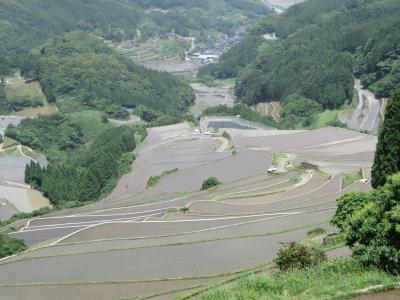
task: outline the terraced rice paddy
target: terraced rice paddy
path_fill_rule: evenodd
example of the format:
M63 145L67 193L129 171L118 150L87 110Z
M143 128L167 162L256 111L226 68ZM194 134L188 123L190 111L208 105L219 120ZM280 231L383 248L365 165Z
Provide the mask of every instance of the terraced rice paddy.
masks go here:
M33 151L30 149L16 145L8 148L0 150L0 220L6 220L16 213L21 212L29 213L33 211L50 205L48 199L44 198L41 193L33 190L28 186L24 184L24 178L25 166L31 162L31 160L39 161L42 165L46 165L47 162L44 156Z
M136 63L151 69L168 72L177 75L190 75L188 76L196 75L199 67L202 63L186 60L185 57L186 53L190 46L190 41L187 39L185 40L181 38L170 38L165 40L161 40L157 38L153 38L143 43L141 42L124 41L120 43L114 43L106 40L107 44L115 48L120 52L132 59Z
M342 187L342 174L351 169L371 166L377 137L335 128L329 128L313 131L282 131L262 129L229 129L236 154L232 155L232 148L218 153L221 140L193 132L187 124L180 125L149 129L149 136L137 150L138 157L131 173L124 176L113 193L103 201L83 208L60 212L51 216L26 221L23 230L10 234L24 239L31 247L28 251L0 261L0 298L25 299L71 299L84 296L89 299L131 298L144 299L167 299L221 278L228 279L234 277L237 272L264 265L274 257L282 242L302 239L309 230L318 226L328 231L332 230L327 222L335 211L337 198L349 191L370 189L369 181L355 182L346 188ZM291 154L293 167L278 174L267 174L266 170L271 164L274 151L283 151ZM223 184L209 191L200 191L201 182L209 176L216 176ZM146 183L149 177L175 168L179 170L165 177L153 188L147 188ZM319 165L324 172L301 167L302 162Z
M196 95L196 99L195 104L190 110L196 117L200 116L203 111L208 108L220 105L225 105L232 108L234 102L234 98L232 90L232 86L228 85L229 86L217 87L210 87L200 84L192 84L192 86Z

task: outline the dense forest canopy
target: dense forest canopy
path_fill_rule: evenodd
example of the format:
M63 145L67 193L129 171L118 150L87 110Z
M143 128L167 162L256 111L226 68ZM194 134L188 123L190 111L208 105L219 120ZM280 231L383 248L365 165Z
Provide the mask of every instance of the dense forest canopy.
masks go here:
M207 30L227 33L231 33L241 26L268 13L268 9L258 1L254 0L137 0L87 0L83 1L71 0L56 1L52 0L0 0L0 70L0 74L8 74L12 67L20 67L29 63L26 56L29 50L43 43L50 38L68 31L79 30L89 32L104 38L118 41L132 38L138 35L138 28L143 37L160 36L173 32L185 36Z
M120 127L113 127L102 132L95 138L92 144L79 155L62 162L50 163L47 169L43 169L37 164L33 162L26 168L25 177L26 182L38 189L56 205L61 205L66 202L74 203L97 200L105 191L112 189L115 184L117 179L122 175L124 170L132 163L134 157L132 152L136 146L135 141L134 129L126 126Z
M116 117L124 117L124 113L120 106L132 108L142 104L169 114L176 115L185 112L188 106L194 102L194 96L190 86L180 79L165 73L149 70L134 64L130 59L123 56L107 46L98 38L90 34L81 32L72 32L50 40L43 46L32 52L31 60L35 62L32 70L25 70L40 81L43 91L50 102L76 102L80 104L98 109Z
M353 98L353 72L361 79L363 84L381 97L388 97L395 86L400 83L400 33L397 29L400 23L400 2L395 0L334 0L330 1L311 0L295 5L279 16L275 15L266 18L255 25L249 37L223 56L219 63L201 70L200 74L214 76L220 78L237 76L236 93L247 105L269 100L284 99L295 92L319 103L324 108L336 108ZM273 41L262 38L263 34L276 32L278 39ZM254 47L249 47L249 40ZM244 67L242 61L247 62Z

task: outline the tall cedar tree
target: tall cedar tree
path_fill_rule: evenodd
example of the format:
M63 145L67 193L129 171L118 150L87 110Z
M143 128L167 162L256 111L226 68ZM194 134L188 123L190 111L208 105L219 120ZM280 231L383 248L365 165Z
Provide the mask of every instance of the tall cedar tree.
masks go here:
M380 131L376 154L374 164L372 170L372 184L374 188L384 185L388 176L400 171L400 89L397 89L388 101L385 118Z
M0 101L5 101L6 99L5 86L5 82L4 78L0 78Z

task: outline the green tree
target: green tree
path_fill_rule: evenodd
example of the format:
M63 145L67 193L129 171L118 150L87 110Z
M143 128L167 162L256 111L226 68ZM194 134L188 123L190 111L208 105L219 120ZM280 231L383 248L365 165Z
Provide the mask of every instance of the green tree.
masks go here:
M222 183L215 177L210 177L204 181L202 185L202 190L207 190L213 187L220 185Z
M25 250L27 248L23 241L19 239L11 238L8 234L4 233L0 233L0 258L1 258L12 255Z
M388 177L385 185L366 193L353 193L341 198L338 203L338 210L331 222L341 228L345 236L347 244L352 248L353 256L366 265L374 265L386 271L396 274L400 274L400 201L400 172Z
M5 80L2 76L2 78L0 78L0 102L2 102L6 100L5 84Z
M372 170L372 185L376 188L385 184L387 177L390 175L400 171L400 93L400 89L398 89L388 101L385 117L380 131L374 163Z
M346 194L340 198L337 202L337 210L335 214L331 220L331 224L343 231L349 226L350 218L355 212L366 204L371 200L368 193L358 192L351 192L353 193Z
M32 161L26 166L25 173L25 182L33 187L33 188L37 189L41 187L43 179L44 171L41 167L40 164L33 161Z
M318 117L318 113L322 111L322 106L318 103L299 94L292 94L284 99L283 103L282 116L284 120L280 127L285 128L289 128L293 129L300 125L306 127L311 125Z

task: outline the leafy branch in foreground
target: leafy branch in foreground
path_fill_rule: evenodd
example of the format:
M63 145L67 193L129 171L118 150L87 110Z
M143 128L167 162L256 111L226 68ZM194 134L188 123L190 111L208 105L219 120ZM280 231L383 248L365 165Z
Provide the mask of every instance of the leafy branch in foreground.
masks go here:
M344 196L337 201L338 208L336 213L331 222L343 232L347 243L351 248L353 252L353 256L366 265L373 265L391 273L396 274L400 274L400 230L399 226L400 222L400 173L388 177L385 185L369 192L355 192Z

